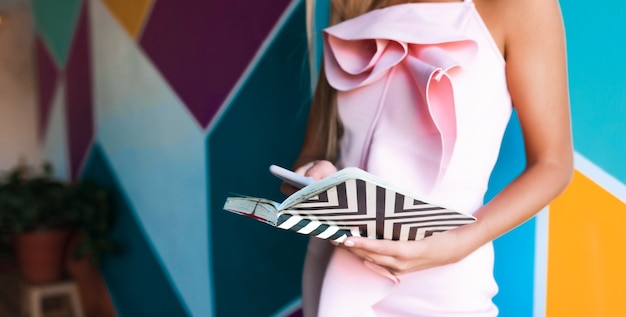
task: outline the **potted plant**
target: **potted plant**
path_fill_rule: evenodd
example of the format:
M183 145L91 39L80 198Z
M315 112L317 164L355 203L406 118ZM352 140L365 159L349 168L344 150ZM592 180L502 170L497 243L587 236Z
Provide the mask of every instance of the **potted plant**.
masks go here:
M96 184L88 181L79 181L74 183L64 182L53 177L52 165L45 163L41 172L37 172L31 167L24 164L18 165L0 178L0 231L13 236L18 265L25 278L32 283L44 283L53 281L59 278L63 272L64 255L69 236L74 232L79 232L81 237L75 249L75 258L90 254L96 261L102 252L108 252L114 249L113 243L107 239L106 234L110 226L111 206L107 192Z

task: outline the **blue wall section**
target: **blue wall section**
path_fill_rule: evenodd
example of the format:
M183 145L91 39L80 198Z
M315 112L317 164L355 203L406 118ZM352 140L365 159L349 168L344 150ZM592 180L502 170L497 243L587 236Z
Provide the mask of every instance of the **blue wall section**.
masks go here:
M500 309L500 316L515 317L527 317L533 315L535 228L535 220L533 219L494 241L495 255L495 263L494 274L500 290L493 300ZM525 157L521 132L518 119L514 111L505 133L499 157L489 182L489 187L485 198L486 202L491 199L516 177L520 174L525 166Z
M214 261L214 290L217 316L267 316L279 310L277 302L286 305L299 296L301 271L307 238L303 236L273 228L260 222L227 212L222 209L226 196L236 194L272 198L280 202L284 197L279 191L280 181L268 172L269 164L290 166L295 159L302 139L308 113L310 94L304 2L302 1L294 9L259 60L245 82L212 130L207 140L211 204L210 237Z
M574 144L577 151L611 174L622 182L626 184L626 164L624 164L624 150L626 146L626 136L624 122L626 118L626 79L622 73L626 67L626 41L624 20L626 16L626 3L622 1L599 1L592 4L588 1L570 0L561 3L565 21L568 46L568 59L570 75L570 89L574 138Z
M107 188L112 194L116 212L114 216L113 230L110 234L111 239L121 245L119 253L104 257L100 264L101 269L106 281L119 316L131 317L146 316L162 316L173 317L192 316L183 307L179 300L179 296L175 293L158 257L146 237L126 196L122 191L103 152L98 145L94 145L84 169L82 177L86 179L90 179Z

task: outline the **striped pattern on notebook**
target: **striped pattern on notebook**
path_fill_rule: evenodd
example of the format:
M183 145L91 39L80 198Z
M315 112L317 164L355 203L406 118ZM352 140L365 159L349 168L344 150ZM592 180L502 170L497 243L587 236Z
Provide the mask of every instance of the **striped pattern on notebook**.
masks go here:
M340 242L349 236L357 235L380 239L397 240L417 240L476 221L474 217L408 197L389 189L360 179L349 179L288 209L282 211L277 220L277 227Z

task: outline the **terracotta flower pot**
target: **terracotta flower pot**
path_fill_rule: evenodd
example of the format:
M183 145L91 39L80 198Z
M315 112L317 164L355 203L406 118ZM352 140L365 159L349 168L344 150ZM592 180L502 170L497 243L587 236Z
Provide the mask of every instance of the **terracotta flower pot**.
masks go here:
M35 284L40 284L53 282L58 280L62 277L65 249L69 235L69 230L41 230L32 232L22 233L16 236L15 246L17 255L18 264L23 277L29 282Z

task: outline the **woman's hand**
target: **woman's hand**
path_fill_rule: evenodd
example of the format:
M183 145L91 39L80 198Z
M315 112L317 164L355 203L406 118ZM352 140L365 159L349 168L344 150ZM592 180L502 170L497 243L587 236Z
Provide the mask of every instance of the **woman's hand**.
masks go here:
M464 250L466 249L455 230L440 233L418 241L402 241L380 240L362 237L349 237L343 243L338 245L352 253L370 264L374 264L386 270L392 275L397 276L416 271L457 262L467 256L472 250Z
M330 161L324 160L317 160L306 164L296 169L295 172L302 175L312 178L315 180L319 180L337 172L337 168Z
M309 177L315 180L319 180L337 172L337 168L329 161L325 160L317 160L308 163L294 170L294 172L301 175ZM285 182L283 182L280 188L283 193L287 195L291 195L299 189Z

